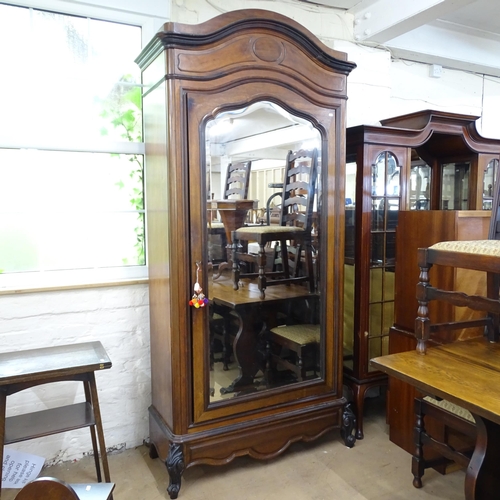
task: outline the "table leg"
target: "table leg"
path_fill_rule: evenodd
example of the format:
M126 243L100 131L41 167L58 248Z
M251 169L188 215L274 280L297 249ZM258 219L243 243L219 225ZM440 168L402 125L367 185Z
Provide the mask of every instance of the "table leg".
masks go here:
M90 428L91 438L94 455L94 460L96 469L97 481L102 483L102 477L99 456L99 449L97 445L97 441L95 425L91 425ZM86 401L93 407L93 405L91 393L90 384L88 380L84 380L83 382ZM95 423L95 417L94 420Z
M5 429L6 409L6 400L7 396L5 390L0 390L0 418L2 419L0 423L0 464L4 465L3 464L4 456ZM2 474L0 474L0 497L1 499Z
M95 375L92 371L89 375L89 382L93 408L94 412L95 423L97 431L97 435L99 443L100 451L104 474L105 482L111 482L110 477L108 462L103 430L96 384L95 379Z
M258 351L259 339L266 326L259 323L255 323L255 319L259 317L254 308L249 307L237 312L240 323L239 329L233 344L233 352L238 365L240 369L240 375L233 381L229 387L220 389L222 394L233 392L253 386L255 376L261 367L258 358Z
M484 419L474 414L474 418L476 422L477 433L476 444L473 455L467 469L465 483L465 496L466 500L490 500L500 495L500 475L498 471L498 465L500 462L500 425L486 419Z

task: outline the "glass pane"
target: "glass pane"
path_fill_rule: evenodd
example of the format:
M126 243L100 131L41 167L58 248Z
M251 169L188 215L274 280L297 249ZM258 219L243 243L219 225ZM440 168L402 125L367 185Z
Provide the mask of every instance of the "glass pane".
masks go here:
M380 336L382 333L382 304L371 304L369 307L369 336L371 337Z
M450 163L442 165L442 180L441 205L441 209L446 210L465 210L469 209L469 175L470 163Z
M321 197L321 140L319 132L309 122L274 103L261 101L247 107L220 113L206 124L207 203L207 234L211 272L209 280L209 337L206 344L210 346L210 403L216 403L270 389L321 377L324 369L324 355L322 351L320 315L323 300L319 293L321 234L320 225ZM291 225L299 225L310 238L312 246L298 238L294 241L286 241L286 251L281 252L282 242L276 237L261 248L253 235L231 242L232 231L239 228L266 232L266 237L288 219ZM250 172L248 192L240 192L237 197L230 197L227 187L232 172L240 169L244 163ZM354 266L346 266L346 330L353 329ZM289 285L272 283L273 279L285 278L286 268L283 258L288 258L290 274L297 279ZM264 298L260 293L257 272L265 270L267 282ZM233 275L233 259L240 271L239 279ZM297 154L297 159L289 162L289 151ZM248 220L250 210L259 215ZM267 262L255 259L259 253ZM352 339L346 335L346 342L352 346ZM317 181L312 174L317 168ZM269 139L276 139L276 143L269 143ZM313 268L309 270L309 257Z
M357 167L355 162L351 162L346 165L346 195L345 202L346 206L345 211L345 255L346 261L354 260L355 255L355 209L356 197L355 199L356 191L356 173Z
M390 300L394 300L395 292L395 267L386 267L384 271L384 301Z
M0 149L0 256L0 264L4 272L70 269L144 264L144 232L142 182L142 157L131 155L113 155L101 153L80 153Z
M493 190L497 177L499 161L498 159L494 159L489 162L487 167L484 172L483 191L483 210L491 210L493 201Z
M355 266L346 264L344 267L344 344L344 365L349 361L352 368L352 356L354 349L354 317L355 313L354 304L354 290Z
M0 44L11 49L2 51L2 63L9 68L9 77L0 79L0 94L8 97L2 104L2 119L0 123L0 136L5 143L17 143L21 140L26 143L40 144L44 142L54 143L55 138L66 146L73 143L76 139L94 141L103 138L119 141L140 141L141 126L140 99L140 69L133 61L141 49L141 29L138 27L18 7L0 5Z
M378 266L383 265L384 261L384 239L385 233L372 233L371 257L371 263L370 261L371 266Z
M380 356L389 354L389 336L383 336L381 337L377 337L370 340L368 346L368 359L372 359L372 358ZM371 372L378 371L368 363L368 371Z
M386 158L385 154L381 154L377 157L376 161L372 167L372 196L384 196L386 193L385 189L386 187Z
M431 188L430 184L431 176L431 168L427 165L416 164L411 166L410 183L410 210L430 210L430 196Z
M399 196L400 192L400 168L396 161L396 158L391 154L387 154L387 169L386 190L385 194L388 196Z
M378 302L382 301L383 281L383 272L384 272L382 268L371 268L370 271L370 302Z
M377 337L375 338L370 338L368 347L369 353L369 359L383 355L382 350L382 339L381 337Z
M385 228L385 198L372 198L372 231L383 231Z
M395 264L396 240L396 232L386 232L386 245L385 264L391 266Z
M394 312L394 302L385 302L383 312L384 310L383 327L383 333L384 335L388 335L389 331L393 324Z

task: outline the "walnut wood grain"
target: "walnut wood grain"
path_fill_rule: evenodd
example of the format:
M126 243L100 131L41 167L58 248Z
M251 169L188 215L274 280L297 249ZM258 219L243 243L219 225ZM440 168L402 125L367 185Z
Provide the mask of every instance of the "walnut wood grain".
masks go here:
M247 9L224 14L199 25L166 23L137 58L143 76L144 88L143 105L146 152L146 198L149 272L152 387L152 404L150 411L151 456L158 456L168 464L171 483L168 489L171 498L177 498L183 469L198 463L225 463L238 456L248 454L261 459L275 457L295 441L311 439L340 426L345 400L342 395L341 350L342 326L343 232L345 155L345 109L347 94L347 76L354 67L345 54L330 49L296 21L270 11ZM322 212L319 224L321 231L321 296L326 298L321 305L324 353L322 378L216 403L210 402L209 331L208 309L193 311L188 305L196 278L196 263L206 263L208 254L205 152L207 122L220 113L247 107L259 101L269 101L310 122L322 137ZM235 299L209 288L207 271L200 278L200 284L210 299L237 305ZM251 304L258 310L260 301Z

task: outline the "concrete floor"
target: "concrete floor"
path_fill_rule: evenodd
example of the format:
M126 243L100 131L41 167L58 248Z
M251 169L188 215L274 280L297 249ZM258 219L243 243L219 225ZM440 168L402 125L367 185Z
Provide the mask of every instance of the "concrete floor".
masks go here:
M239 500L256 499L274 500L291 498L295 500L428 500L433 499L464 500L464 471L459 471L443 476L432 470L427 470L423 479L424 487L419 490L412 487L411 456L389 441L384 409L384 401L380 397L367 400L365 407L366 415L364 423L365 438L356 442L355 448L346 448L337 431L333 432L311 443L296 443L275 460L259 461L243 456L224 466L195 466L185 471L179 496L179 500L231 500L235 498ZM150 460L147 447L143 446L109 456L112 479L116 484L113 500L158 500L167 499L168 473L160 460ZM69 482L80 483L95 481L95 469L91 458L85 458L76 463L66 463L44 469L41 475L58 477ZM19 490L2 490L2 500L13 500Z

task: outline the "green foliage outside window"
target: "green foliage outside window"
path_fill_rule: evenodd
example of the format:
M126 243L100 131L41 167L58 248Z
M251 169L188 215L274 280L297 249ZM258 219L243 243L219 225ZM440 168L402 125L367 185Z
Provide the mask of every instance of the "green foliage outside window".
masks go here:
M142 142L142 95L140 86L136 86L131 75L124 75L115 87L104 104L104 109L100 116L121 132L121 137L131 142ZM116 185L121 189L129 189L130 201L132 208L138 211L138 223L135 229L136 237L135 247L137 251L138 265L145 265L144 213L143 165L142 156L135 154L130 156L129 160L132 164L129 174L130 184L122 180ZM102 135L108 135L108 129L104 127L100 129Z

